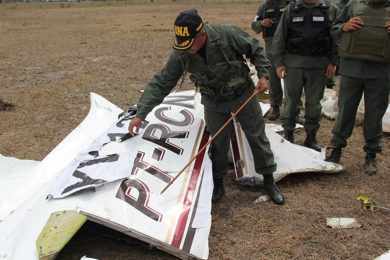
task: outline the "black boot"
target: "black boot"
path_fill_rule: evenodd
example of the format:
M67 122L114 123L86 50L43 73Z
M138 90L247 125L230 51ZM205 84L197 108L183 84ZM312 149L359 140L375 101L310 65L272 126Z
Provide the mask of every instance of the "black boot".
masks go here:
M367 153L364 165L364 170L366 174L371 176L376 174L377 173L376 158L376 154L374 153Z
M321 146L317 143L316 136L316 132L318 131L310 131L306 130L306 138L304 142L304 146L310 148L319 152L321 151Z
M212 202L215 203L221 200L225 193L224 185L223 182L223 178L213 178L214 186L212 197Z
M326 156L325 161L336 163L339 163L340 161L341 156L342 152L342 148L340 147L336 147L332 146L334 147L328 147L326 151Z
M271 109L270 114L269 112L268 118L270 121L274 121L278 119L280 115L280 111L279 106L272 106Z
M294 131L292 130L293 131L289 130L284 130L284 138L289 141L289 142L294 143Z
M263 175L264 179L264 188L267 193L275 204L281 205L285 203L284 197L281 192L277 186L274 181L273 175Z

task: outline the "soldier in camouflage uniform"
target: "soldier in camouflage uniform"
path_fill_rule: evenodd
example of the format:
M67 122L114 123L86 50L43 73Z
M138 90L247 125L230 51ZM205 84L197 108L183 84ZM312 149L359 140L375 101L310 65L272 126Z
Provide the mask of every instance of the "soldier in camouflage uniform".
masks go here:
M317 144L316 135L320 125L321 107L320 100L322 99L327 78L334 76L337 58L335 43L330 33L331 25L337 14L337 8L324 0L297 0L290 3L283 14L273 39L273 47L272 52L273 60L277 69L277 73L280 78L284 78L285 82L285 88L286 104L282 116L282 120L285 138L291 142L295 142L293 133L296 123L297 107L301 97L303 88L305 93L305 121L304 125L306 133L305 146L318 151L322 148Z
M333 1L331 0L331 2L333 2L337 7L339 11L342 11L349 1L350 0L333 0Z
M272 68L270 71L270 83L271 105L271 110L268 119L273 121L279 118L280 114L280 107L282 103L283 97L283 92L280 80L276 74L276 70L273 64L271 54L272 40L278 24L280 20L281 16L285 9L288 3L288 0L268 0L259 6L256 16L254 20L251 24L252 29L257 33L261 32L265 42L265 46L266 52L268 58L272 63Z
M355 0L348 3L332 28L341 37L339 49L341 82L339 97L339 113L333 131L332 144L327 157L327 161L339 162L341 156L342 148L346 146L347 140L352 133L358 106L363 94L365 107L364 124L363 130L365 141L364 149L366 154L364 169L369 176L377 173L376 160L376 153L381 152L382 120L389 102L388 98L390 85L390 2L385 0Z
M226 25L205 25L195 9L180 12L175 21L175 28L176 40L174 44L174 49L162 71L156 74L146 87L143 96L139 99L137 116L130 122L129 132L133 134L138 129L148 113L164 99L175 86L185 71L191 74L190 78L199 89L202 97L201 101L204 106L206 126L211 135L214 135L235 110L253 93L255 87L250 78L249 70L242 55L250 59L255 66L259 77L259 81L256 87L260 92L268 89L268 72L270 65L258 41L237 27ZM249 142L253 154L256 171L264 176L264 188L276 204L284 204L284 198L274 181L273 172L277 169L269 141L265 134L265 125L260 106L256 99L252 99L237 116ZM227 155L229 148L230 136L234 130L231 123L214 141L211 147L211 157L213 164L213 178L214 182L213 201L217 201L223 197L224 193L223 177L228 167L228 160Z

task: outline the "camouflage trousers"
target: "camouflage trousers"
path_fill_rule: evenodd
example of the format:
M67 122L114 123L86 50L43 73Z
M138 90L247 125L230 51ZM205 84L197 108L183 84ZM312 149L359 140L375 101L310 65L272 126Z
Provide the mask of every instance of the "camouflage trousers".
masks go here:
M255 169L257 173L265 175L271 175L276 169L276 165L269 141L265 133L265 125L261 109L259 104L257 98L253 98L237 116L237 119L246 135L254 158ZM231 122L214 140L211 146L211 158L213 165L213 174L214 178L222 178L228 168L228 155L230 144L231 135L234 134L234 128ZM205 107L205 117L207 129L211 135L214 135L218 130L228 119L232 115L228 112L224 112L211 110ZM233 106L231 112L238 108Z
M382 120L389 103L389 95L390 83L387 77L383 78L365 79L342 76L341 80L338 104L339 104L339 111L333 131L332 130L333 136L331 142L333 146L340 147L345 147L347 144L347 139L351 136L355 123L355 119L359 104L363 94L364 94L364 103L365 107L363 131L365 142L364 150L369 153L376 153L381 151L382 125Z
M304 126L306 130L310 132L312 131L316 132L320 128L321 111L322 107L320 102L323 97L326 83L326 77L323 69L315 69L293 68L287 67L287 74L284 80L285 82L285 91L286 101L282 113L282 118L283 128L286 130L291 131L295 129L298 107L300 103L303 90L305 94L305 119Z

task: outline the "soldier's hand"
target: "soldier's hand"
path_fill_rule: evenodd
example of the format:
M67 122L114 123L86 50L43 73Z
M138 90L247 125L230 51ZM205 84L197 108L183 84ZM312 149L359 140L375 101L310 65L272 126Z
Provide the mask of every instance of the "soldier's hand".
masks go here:
M353 17L345 23L344 24L342 27L342 31L346 32L350 32L358 30L362 28L364 24L361 18L359 17Z
M263 77L261 77L257 83L256 87L256 91L260 92L258 93L264 92L264 91L269 89L269 82L267 78Z
M128 128L128 132L132 135L138 134L138 131L143 121L141 118L137 117L136 117L132 119L130 123Z
M390 20L386 22L385 27L386 27L388 32L390 33Z
M261 20L261 24L262 26L267 28L271 27L273 23L272 19L268 18L264 18L266 19Z
M282 79L286 76L287 72L286 74L286 67L284 66L278 66L276 69L276 73L279 78Z
M336 69L336 65L332 64L328 64L326 68L325 74L327 78L331 78L335 75Z

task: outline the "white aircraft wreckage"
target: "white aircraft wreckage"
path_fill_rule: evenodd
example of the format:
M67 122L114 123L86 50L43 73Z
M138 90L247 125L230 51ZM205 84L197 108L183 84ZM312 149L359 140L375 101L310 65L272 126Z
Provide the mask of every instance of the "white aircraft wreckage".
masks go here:
M88 220L96 222L146 242L160 249L183 259L191 257L207 260L209 251L208 240L211 224L212 166L206 150L201 153L179 178L161 195L161 190L165 187L209 139L203 118L203 108L199 101L199 95L192 91L184 91L170 94L161 105L155 108L149 115L139 134L133 137L126 135L129 121L134 115L134 111L124 112L115 105L95 94L91 95L91 110L82 123L69 134L61 143L40 162L23 160L0 156L0 259L14 260L19 259L53 259L83 224ZM275 132L272 127L267 127L267 132L278 166L276 177L277 181L290 173L313 172L335 173L342 170L341 165L325 162L322 154L288 142ZM244 135L239 124L235 124L236 133L231 144L236 174L235 178L244 184L249 180L261 177L254 170L252 155Z

